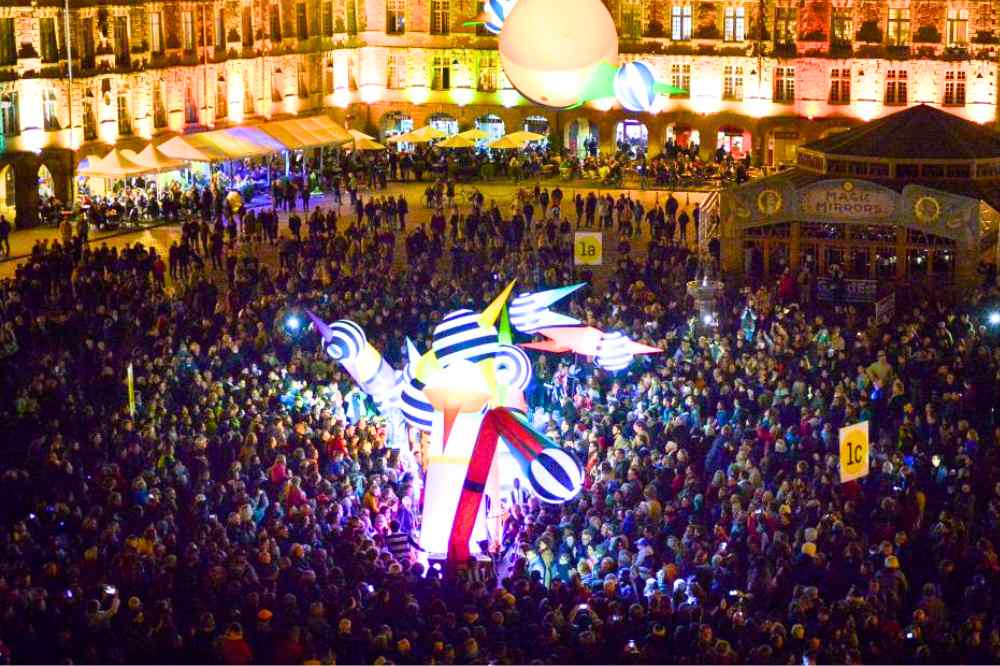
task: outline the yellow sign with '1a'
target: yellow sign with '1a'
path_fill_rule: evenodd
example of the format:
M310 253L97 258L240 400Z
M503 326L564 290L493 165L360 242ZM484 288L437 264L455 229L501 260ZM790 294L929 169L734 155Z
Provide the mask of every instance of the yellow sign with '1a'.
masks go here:
M576 232L574 242L574 265L588 265L599 266L603 264L603 234L600 232Z
M840 479L842 483L865 477L869 474L869 421L859 423L839 429L840 457Z

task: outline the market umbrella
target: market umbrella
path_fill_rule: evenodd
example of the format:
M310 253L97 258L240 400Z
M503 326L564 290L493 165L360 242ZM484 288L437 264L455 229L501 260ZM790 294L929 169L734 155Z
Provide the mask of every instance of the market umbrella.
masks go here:
M528 131L519 131L507 135L505 138L509 138L513 141L517 141L522 145L529 142L545 140L548 136Z
M488 144L490 148L499 149L518 149L522 148L525 142L521 142L511 139L508 135Z
M80 170L79 175L94 177L119 178L135 176L151 172L148 168L138 164L130 159L119 150L113 149L103 158L85 168Z
M205 162L212 162L213 159L210 155L191 145L180 136L176 136L161 144L156 148L166 156L172 158L186 161Z
M405 135L405 143L417 144L428 143L436 139L425 134L417 134L415 131Z
M410 133L411 141L419 143L434 140L443 139L449 136L443 131L430 125L417 129Z
M410 143L410 137L409 132L405 134L400 134L392 136L387 138L386 142L391 144L400 143Z
M473 141L486 140L490 138L490 134L478 128L474 128L460 133L455 136L463 137Z
M186 166L186 161L168 156L151 143L131 159L135 162L156 172L169 171L182 168Z
M357 137L354 142L354 146L356 150L365 151L371 151L386 150L385 146L371 139L362 137Z
M441 148L475 148L476 145L474 140L458 135L454 135L436 145Z
M356 140L361 139L374 140L374 137L366 134L358 130L354 129L349 129L346 131Z

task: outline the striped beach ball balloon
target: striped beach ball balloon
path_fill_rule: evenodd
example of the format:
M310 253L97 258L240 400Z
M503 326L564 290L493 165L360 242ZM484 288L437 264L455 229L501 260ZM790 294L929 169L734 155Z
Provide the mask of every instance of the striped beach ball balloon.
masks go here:
M495 360L495 375L498 383L520 391L526 390L530 383L533 375L530 358L521 348L510 345L501 345Z
M485 0L483 4L483 10L486 20L484 27L493 34L499 34L507 17L510 13L518 0Z
M598 344L596 361L598 366L610 372L616 372L627 368L634 358L628 347L630 340L625 334L618 331L613 331L604 334Z
M330 326L333 335L331 341L327 344L326 351L333 359L342 362L348 362L356 358L367 345L366 335L359 325L349 320L338 320Z
M493 326L485 327L479 323L480 314L469 310L458 310L447 315L436 327L433 334L432 349L441 365L445 368L457 361L468 361L474 363L493 358L496 354L499 347L497 330Z
M576 457L571 453L560 448L547 447L530 463L528 471L530 487L539 499L548 503L563 503L572 499L581 491L583 480L583 469Z
M408 364L402 373L399 403L401 413L405 421L414 428L427 432L432 431L434 408L429 402L423 390L424 386L414 375L415 370L412 365Z
M656 78L651 67L647 63L639 61L622 64L616 74L613 85L616 98L623 108L633 112L651 112L657 97L655 90Z

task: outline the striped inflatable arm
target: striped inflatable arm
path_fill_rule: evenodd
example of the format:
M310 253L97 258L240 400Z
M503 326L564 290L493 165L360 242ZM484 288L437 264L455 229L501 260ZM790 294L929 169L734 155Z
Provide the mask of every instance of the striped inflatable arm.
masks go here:
M448 561L454 564L466 562L470 555L469 544L500 437L508 444L532 490L544 501L559 503L570 500L578 494L582 486L582 468L576 458L556 445L543 435L529 426L524 416L518 412L507 408L495 408L487 413L482 422L460 497L449 540Z

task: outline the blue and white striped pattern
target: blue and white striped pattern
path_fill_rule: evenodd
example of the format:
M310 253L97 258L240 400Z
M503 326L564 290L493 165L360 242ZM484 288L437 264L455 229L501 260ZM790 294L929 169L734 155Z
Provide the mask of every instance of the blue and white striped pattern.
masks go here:
M507 17L510 13L518 0L485 0L483 4L483 11L486 17L485 28L493 34L499 34Z
M423 391L424 385L414 375L415 369L412 364L407 364L404 369L401 380L401 390L399 404L400 410L405 421L414 428L427 432L432 431L434 409L427 399Z
M327 353L335 360L342 362L349 362L358 356L367 344L366 336L362 328L351 320L339 320L330 326L333 336L326 348Z
M598 344L596 361L598 366L610 372L615 372L625 369L633 361L634 356L629 349L630 340L627 336L619 331L613 331L604 334Z
M530 383L533 375L530 358L521 348L509 345L501 345L495 361L495 374L498 383L520 391L526 390Z
M374 399L381 411L396 406L399 401L402 388L402 373L391 368L383 358L380 367L371 380L361 387L367 393Z
M656 78L651 67L646 62L636 61L621 65L614 79L613 87L617 99L623 108L633 112L651 112L657 96L655 90Z
M514 329L523 334L532 334L543 328L559 326L568 326L579 325L580 321L574 318L551 311L548 306L553 301L547 292L521 294L512 300L508 309L510 322Z
M497 330L493 327L483 327L479 321L480 314L467 310L459 310L446 315L434 330L432 348L442 367L446 368L456 361L468 361L474 363L493 358L496 354L499 347Z
M541 500L548 503L563 503L570 500L581 491L583 478L583 469L576 457L568 451L559 448L551 447L543 450L530 464L528 472L529 485L536 496Z

